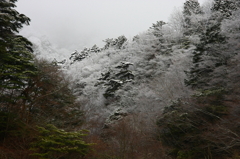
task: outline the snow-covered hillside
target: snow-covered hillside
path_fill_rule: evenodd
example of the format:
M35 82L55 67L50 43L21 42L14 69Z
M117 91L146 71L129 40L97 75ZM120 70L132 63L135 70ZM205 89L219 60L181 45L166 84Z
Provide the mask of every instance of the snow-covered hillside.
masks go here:
M149 118L156 117L162 109L173 101L183 96L189 95L189 90L185 87L184 82L185 75L184 71L190 67L192 53L196 46L179 42L179 34L175 41L170 42L169 37L174 38L171 32L168 32L169 26L167 26L158 32L164 33L165 37L156 37L151 29L136 36L134 40L129 39L122 44L120 48L116 48L114 44L105 49L103 48L95 52L88 48L88 53L86 57L76 61L70 60L70 54L65 52L59 54L59 49L58 51L44 38L40 39L32 37L28 38L33 42L36 56L42 58L46 58L53 62L54 58L58 61L66 60L64 64L59 64L72 81L72 88L79 101L86 101L84 108L88 115L91 116L97 113L96 118L101 118L106 121L108 117L116 111L120 109L128 114L132 114L141 112L147 113ZM116 74L120 71L117 67L123 62L133 64L128 67L128 70L134 75L134 79L128 82L125 82L114 91L114 96L107 98L103 96L109 86L103 84L97 85L102 75L108 72L112 73L112 78L117 79ZM81 51L78 55L83 54L85 51Z

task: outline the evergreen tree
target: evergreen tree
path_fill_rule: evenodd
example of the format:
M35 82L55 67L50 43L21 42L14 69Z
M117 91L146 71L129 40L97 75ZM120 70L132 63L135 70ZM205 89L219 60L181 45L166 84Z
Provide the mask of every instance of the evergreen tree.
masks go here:
M29 25L30 19L23 14L20 14L14 9L16 0L1 0L0 3L0 48L1 55L0 62L0 86L1 90L6 89L12 89L16 90L24 87L28 78L35 73L35 67L33 61L33 57L32 53L33 51L31 47L33 45L27 39L22 36L17 34L24 24ZM5 99L0 98L0 102Z
M108 49L108 48L112 47L116 49L121 49L123 45L127 40L127 38L123 35L121 36L119 36L119 37L115 39L111 38L112 39L109 38L103 41L106 43L104 47L104 49Z
M89 49L85 47L80 53L76 50L72 53L70 58L68 59L72 61L70 64L72 64L76 62L77 61L81 61L86 58L90 56L90 52L91 53L96 51L92 49L94 48L90 49Z
M115 40L115 44L116 42L115 46L117 49L121 49L123 45L127 40L127 38L123 35L121 36L120 36L116 39Z
M47 127L38 127L39 135L39 136L36 142L32 144L32 149L35 153L32 154L32 156L37 156L40 158L45 159L49 159L49 158L53 159L66 158L79 159L86 155L90 150L90 146L93 144L86 143L82 138L87 135L82 129L82 131L74 132L67 132L63 130L57 128L53 125L49 124L45 126Z
M111 38L108 38L105 40L102 41L106 43L105 44L104 49L108 49L112 44L114 42L113 38L109 39Z
M228 38L222 34L221 29L222 20L230 18L230 16L235 9L236 5L234 5L233 1L223 1L215 0L212 9L212 14L209 19L207 19L208 23L206 23L205 30L201 33L200 38L201 38L200 42L197 46L193 54L193 65L189 72L187 72L188 78L185 82L186 84L199 89L205 89L211 87L222 87L225 83L220 84L220 83L214 86L209 84L213 79L213 73L216 68L227 64L227 60L232 57L234 53L228 52Z
M117 68L117 70L113 71L114 70L109 70L109 71L103 74L102 73L102 77L98 79L100 81L94 86L98 86L99 85L104 84L107 88L104 94L103 94L105 98L112 97L116 96L115 95L115 92L121 88L125 83L130 82L134 79L134 74L129 70L128 69L130 65L134 65L132 63L128 62L120 62L122 63L114 68Z
M157 37L159 38L163 36L162 28L164 24L165 26L166 22L162 21L157 21L155 25L153 22L152 27L150 27L150 30L152 30L153 34Z
M237 5L239 2L237 4L237 0L214 0L214 3L212 8L210 9L214 12L219 12L216 14L219 14L220 13L223 18L229 18L232 14L233 11L237 9Z
M195 31L191 29L193 24L191 20L192 17L199 14L203 14L203 13L200 6L199 2L196 0L188 0L184 3L183 14L184 18L184 22L185 22L183 27L185 28L184 34L186 35L190 35Z
M94 45L93 45L90 51L96 53L100 52L101 50L96 44Z
M189 79L185 81L187 85L190 85L195 88L202 88L206 86L208 86L209 79L212 73L216 67L220 66L226 62L226 59L223 58L224 54L223 50L221 49L224 49L224 45L222 45L226 42L226 38L221 34L220 29L221 23L215 19L209 19L209 25L207 25L206 29L207 30L200 35L201 37L200 44L197 45L195 50L193 53L193 60L192 58L193 65L187 73Z

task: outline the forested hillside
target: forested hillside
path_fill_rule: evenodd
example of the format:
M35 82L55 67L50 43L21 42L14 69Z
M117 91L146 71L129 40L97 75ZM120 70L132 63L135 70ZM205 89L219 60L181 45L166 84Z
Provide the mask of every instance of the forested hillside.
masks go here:
M59 51L46 40L33 37L26 38L18 34L23 25L29 25L30 19L14 9L16 0L0 0L0 49L1 53L0 64L0 91L0 158L7 159L61 159L142 159L206 159L219 159L240 158L240 111L239 107L240 97L240 0L212 0L201 4L196 0L186 0L182 8L172 13L168 22L160 21L154 22L148 29L130 39L122 35L118 37L105 39L103 47L94 46L80 50L76 50L71 53Z

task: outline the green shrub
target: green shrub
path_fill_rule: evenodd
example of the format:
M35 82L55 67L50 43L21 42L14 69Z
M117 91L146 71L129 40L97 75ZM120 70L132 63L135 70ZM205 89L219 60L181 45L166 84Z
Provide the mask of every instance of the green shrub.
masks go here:
M63 130L57 128L53 125L49 124L45 127L38 127L39 135L36 142L34 143L33 144L31 150L35 152L31 155L36 156L37 156L41 159L56 159L61 158L63 159L68 158L72 158L70 159L77 158L75 159L81 158L85 155L90 151L90 145L92 145L93 144L85 143L82 138L82 137L87 135L87 134L83 132L87 130L83 130L76 132L67 132Z
M156 122L160 129L159 132L159 138L165 146L169 148L168 154L178 159L190 159L203 158L208 157L212 155L216 156L221 155L219 156L230 155L226 152L222 150L228 149L228 144L224 142L220 139L222 137L227 140L230 134L226 134L231 130L226 129L224 133L220 126L217 125L221 123L224 114L225 116L228 111L228 107L219 101L216 95L207 95L202 97L198 97L190 103L185 103L180 100L168 107L166 107L161 118ZM216 105L212 105L215 101Z

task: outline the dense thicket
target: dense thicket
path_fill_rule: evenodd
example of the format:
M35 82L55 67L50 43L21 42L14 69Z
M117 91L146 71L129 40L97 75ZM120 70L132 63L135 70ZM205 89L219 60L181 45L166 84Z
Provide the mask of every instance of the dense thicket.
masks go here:
M14 0L9 1L2 0L0 3L1 10L0 11L0 50L1 54L0 63L0 89L1 93L0 102L5 103L6 101L10 101L14 102L14 99L11 98L11 96L16 96L20 97L19 93L24 87L28 78L35 73L36 69L33 63L33 57L32 53L33 51L31 47L32 43L22 36L17 34L19 30L23 27L23 24L29 24L30 19L24 15L17 12L17 11L12 8L15 7Z
M51 158L68 157L72 155L77 156L73 158L83 158L89 151L90 144L84 143L83 138L86 134L79 130L83 122L83 112L80 108L80 103L76 101L76 98L73 94L69 86L69 81L59 67L45 60L35 59L33 54L32 43L18 33L24 24L29 24L30 19L24 15L19 13L14 9L16 0L0 0L0 60L0 137L0 158L28 159L29 158ZM63 127L66 131L58 129ZM36 126L41 126L38 130ZM79 131L74 131L77 127Z
M163 115L158 122L160 129L160 137L161 141L172 148L171 153L172 156L180 158L233 158L238 155L239 143L239 134L237 130L238 125L236 115L239 109L235 106L239 103L239 95L236 94L237 89L238 82L234 81L238 79L234 74L238 72L239 66L237 65L233 65L232 61L239 61L239 47L236 43L239 35L239 20L236 16L240 12L236 1L219 1L217 0L213 2L211 15L202 21L208 21L204 26L199 35L199 41L193 52L191 71L186 71L187 75L185 82L187 85L192 87L196 92L193 97L186 99L182 99L165 109ZM233 126L232 122L236 122ZM235 70L232 70L233 66ZM229 87L231 85L234 87Z
M46 56L53 62L28 57L24 59L27 49L32 57L30 42L11 41L2 40L1 47L7 60L2 62L7 65L2 65L1 101L0 124L1 130L0 135L2 158L76 158L99 159L132 159L147 158L151 159L168 158L186 159L223 158L239 158L240 136L239 130L240 112L239 106L240 100L239 78L240 66L240 47L239 43L240 33L240 0L216 0L208 1L202 5L196 0L186 0L181 11L177 9L171 16L170 22L157 21L146 31L135 36L131 39L121 36L104 40L105 45L102 49L95 45L90 48L85 48L81 51L75 50L70 57L57 61L49 43L44 40L40 46L39 41L32 46L38 58ZM21 16L16 12L5 11L0 17L2 29L6 29L10 23L6 23L9 15L16 16L15 21L22 24L30 21L25 16ZM11 49L15 49L18 54L14 59L22 61L14 70L7 61L15 54ZM0 4L9 10L13 11L14 1L3 1ZM25 69L29 74L23 76L16 71ZM90 130L90 134L85 137L82 128ZM12 27L11 37L17 36ZM20 142L21 147L13 146ZM18 21L17 17L26 19ZM46 55L42 47L46 47ZM93 152L88 148L92 147Z

